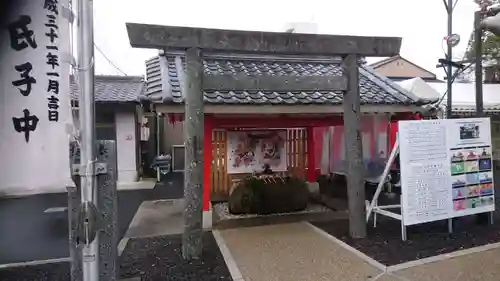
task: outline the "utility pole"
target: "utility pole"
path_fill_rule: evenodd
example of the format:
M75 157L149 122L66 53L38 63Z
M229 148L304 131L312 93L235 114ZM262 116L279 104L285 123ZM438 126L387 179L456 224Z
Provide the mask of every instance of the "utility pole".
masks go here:
M484 117L483 94L483 82L482 59L483 55L482 44L482 35L485 30L492 32L495 36L500 36L500 6L487 7L486 5L481 5L481 9L475 12L474 16L475 62L475 68L476 110L476 117ZM477 222L482 223L487 221L487 217L486 213L477 215Z
M82 244L82 259L83 281L99 281L99 255L97 227L97 194L95 176L95 135L94 80L93 11L93 0L78 0L77 12L78 26L77 30L78 46L78 72L80 90L79 101L79 114L81 138L80 144L81 156L81 167L80 171L81 181L81 200L79 222L79 239Z
M482 14L481 10L474 12L474 41L475 47L474 45L475 51L475 88L476 110L476 117L483 117L483 79L482 56L482 38L483 30L481 24Z
M446 72L447 74L447 103L446 114L447 118L452 118L452 85L453 81L452 76L452 64L448 63ZM453 35L452 31L453 25L453 9L454 7L453 0L448 0L446 7L448 17L447 22L447 37L449 38ZM448 62L454 61L452 59L452 50L453 46L447 41L447 55L446 55Z

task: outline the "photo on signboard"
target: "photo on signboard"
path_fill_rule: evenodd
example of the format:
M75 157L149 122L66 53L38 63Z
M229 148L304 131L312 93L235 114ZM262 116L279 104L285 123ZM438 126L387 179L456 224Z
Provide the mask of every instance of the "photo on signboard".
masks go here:
M493 185L490 183L480 184L481 188L480 189L480 195L492 195L493 193Z
M465 171L466 173L475 172L479 171L479 164L477 160L473 160L475 161L469 161L465 162Z
M464 154L463 154L462 150L453 150L452 153L451 162L460 162L465 160Z
M454 162L456 163L452 163L451 168L451 174L454 175L461 174L465 172L465 166L464 162Z
M466 187L459 187L461 188L456 188L452 189L452 195L454 200L457 199L466 198L468 194L468 188Z
M478 164L480 172L481 171L488 171L492 169L492 163L491 159L480 159Z
M454 188L464 186L466 185L466 182L465 175L463 174L460 175L452 176L452 187Z
M478 173L473 173L469 174L466 174L466 180L467 184L475 184L479 183L479 177Z
M471 198L467 199L467 208L471 208L470 209L479 207L481 203L481 201L479 197L474 197L476 198Z
M494 204L494 196L483 196L485 197L480 197L480 205L483 206L490 206Z
M455 211L458 211L466 209L466 207L467 199L459 199L461 200L457 200L453 201L453 207Z
M467 196L470 197L475 196L479 196L481 191L481 186L479 185L470 185L468 186L467 187Z
M493 178L493 174L490 170L489 172L481 172L477 174L480 183L491 183Z
M463 153L464 153L466 161L467 160L474 160L478 159L478 155L475 148L471 148L473 149L464 149Z
M478 155L480 159L489 158L491 158L492 154L491 149L491 147L487 146L489 147L481 147L476 149Z
M479 124L473 123L468 123L464 124L461 124L460 127L460 139L463 140L476 139L480 137L480 135Z

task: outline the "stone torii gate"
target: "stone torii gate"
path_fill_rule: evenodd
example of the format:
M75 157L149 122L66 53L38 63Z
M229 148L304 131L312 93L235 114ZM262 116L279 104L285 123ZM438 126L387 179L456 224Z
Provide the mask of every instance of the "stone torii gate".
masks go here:
M225 30L126 23L131 47L148 48L186 52L185 78L186 82L185 93L185 179L184 194L186 202L185 215L185 229L183 237L183 256L187 259L197 258L201 256L202 210L202 203L204 123L204 89L223 88L229 87L240 89L250 88L254 89L279 90L285 83L289 87L306 90L328 90L344 92L343 104L344 112L345 139L348 168L347 173L350 231L351 237L360 238L366 236L365 207L364 170L360 129L360 103L358 59L362 57L386 57L398 55L401 47L401 37L371 37L327 35ZM204 75L203 64L203 52L211 54L216 52L273 54L342 57L344 71L342 76L303 76L299 77L262 75L258 76L234 75Z

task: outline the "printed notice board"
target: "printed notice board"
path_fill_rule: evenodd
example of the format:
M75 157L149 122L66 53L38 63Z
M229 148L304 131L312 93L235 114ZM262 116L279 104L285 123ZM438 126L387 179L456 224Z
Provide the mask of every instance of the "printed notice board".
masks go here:
M402 196L402 210L404 225L411 225L486 212L491 212L495 210L491 137L491 126L489 118L469 118L463 119L417 120L399 122L399 132Z

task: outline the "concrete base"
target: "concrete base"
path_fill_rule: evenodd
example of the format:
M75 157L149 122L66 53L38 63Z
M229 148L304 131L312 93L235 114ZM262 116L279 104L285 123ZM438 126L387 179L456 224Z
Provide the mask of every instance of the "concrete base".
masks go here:
M137 182L138 180L138 174L137 170L118 170L118 182L126 183Z
M310 193L315 194L319 194L319 183L317 182L310 182L306 183L308 184L308 189Z
M209 211L205 211L204 210L202 219L203 229L206 230L211 230L212 228L212 218L213 212L211 208L210 209Z
M119 191L122 190L150 190L155 188L156 182L157 181L148 179L147 180L143 180L135 182L118 182L117 188Z

